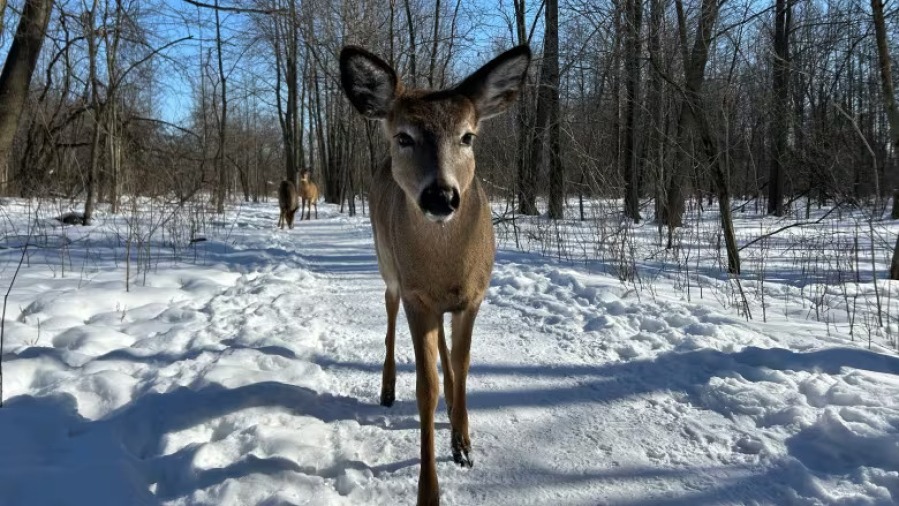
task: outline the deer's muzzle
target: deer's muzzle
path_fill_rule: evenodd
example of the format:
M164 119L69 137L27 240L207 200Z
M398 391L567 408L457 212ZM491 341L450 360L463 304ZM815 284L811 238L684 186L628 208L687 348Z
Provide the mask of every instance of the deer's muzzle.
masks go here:
M460 193L456 187L434 182L423 190L419 199L419 206L428 218L433 221L440 222L447 221L458 208L460 203Z

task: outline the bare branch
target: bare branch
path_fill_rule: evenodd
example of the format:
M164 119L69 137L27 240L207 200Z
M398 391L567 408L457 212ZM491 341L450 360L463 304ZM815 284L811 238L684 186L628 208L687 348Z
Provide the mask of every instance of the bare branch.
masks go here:
M247 13L269 15L277 13L283 13L284 9L260 9L243 7L227 6L219 6L195 0L182 0L187 3L202 8L206 8L220 11L240 13Z

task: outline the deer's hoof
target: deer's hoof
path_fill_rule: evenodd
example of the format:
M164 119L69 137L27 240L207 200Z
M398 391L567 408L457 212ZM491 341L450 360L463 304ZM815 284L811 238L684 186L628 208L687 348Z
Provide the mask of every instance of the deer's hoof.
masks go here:
M470 455L471 446L470 441L466 441L462 436L460 432L453 430L452 437L452 453L454 462L464 468L466 467L471 468L473 467L473 460Z
M394 404L395 400L395 392L391 389L389 390L382 390L381 395L380 402L381 406L390 407Z

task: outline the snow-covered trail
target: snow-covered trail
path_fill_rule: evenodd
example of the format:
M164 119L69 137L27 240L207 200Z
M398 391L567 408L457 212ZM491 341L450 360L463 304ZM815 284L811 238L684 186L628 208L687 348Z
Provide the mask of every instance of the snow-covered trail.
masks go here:
M87 504L247 505L414 504L418 471L418 429L412 347L401 311L397 344L397 403L390 409L378 405L385 324L383 297L367 220L346 218L323 206L319 221L302 222L292 231L275 231L275 207L246 206L235 217L228 242L203 244L209 266L173 268L150 275L149 287L120 294L115 275L97 275L90 285L26 274L17 302L23 315L9 324L12 345L4 358L8 406L0 415L0 505ZM498 256L492 285L475 326L469 393L474 469L458 469L450 459L449 426L442 400L438 412L437 447L444 453L437 466L445 505L895 504L899 499L899 357L855 348L825 336L825 328L807 321L749 324L708 304L686 304L674 290L659 289L655 297L628 290L611 277L589 274L576 267L547 264L542 258L503 251Z

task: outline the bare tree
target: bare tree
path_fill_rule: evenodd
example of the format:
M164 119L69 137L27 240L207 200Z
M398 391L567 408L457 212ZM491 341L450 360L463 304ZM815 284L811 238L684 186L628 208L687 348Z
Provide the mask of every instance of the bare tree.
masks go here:
M770 171L768 182L768 213L777 216L784 216L784 178L785 162L788 152L788 144L789 100L790 96L789 89L790 78L789 59L789 42L791 27L791 0L775 0L775 26L773 44L772 110Z
M98 36L100 31L96 26L96 21L99 4L98 0L93 0L90 6L83 14L82 18L83 28L88 47L88 84L93 123L93 129L89 162L85 185L86 189L86 195L83 219L83 225L91 225L97 198L97 188L101 149L102 117L103 107L100 96L100 82L98 70L99 46Z
M407 29L409 41L408 53L409 57L409 76L411 86L415 87L417 84L417 59L416 55L417 51L416 38L416 28L411 7L410 0L404 0L404 5L407 24Z
M432 45L430 55L430 60L428 72L428 86L433 89L438 84L435 80L435 74L439 45L440 13L441 0L435 0L433 29L432 38Z
M673 183L669 188L667 216L669 220L669 247L672 241L673 218L680 220L683 212L683 187L689 159L689 150L697 133L700 150L711 170L719 202L720 218L728 259L728 271L733 274L740 274L740 259L731 217L729 184L727 174L716 133L711 126L703 98L703 88L710 49L715 36L714 28L718 20L719 0L702 0L698 24L692 49L688 50L686 44L687 36L683 5L681 0L676 0L681 48L684 61L684 85L682 90L683 102L677 128L678 145Z
M528 157L531 138L532 110L529 89L525 86L518 107L518 141L516 162L517 170L517 186L518 212L527 215L536 215L538 211L536 205L537 179L536 162L532 162ZM518 44L523 45L529 43L529 38L526 23L526 5L525 0L513 0L515 28Z
M560 101L559 37L558 20L559 11L558 0L546 0L545 5L546 12L544 50L544 60L543 67L546 79L542 87L548 111L548 139L549 151L548 155L549 175L549 197L548 216L553 219L562 219L564 214L565 190L565 174L561 156L560 136L561 126Z
M891 143L894 149L899 148L899 111L896 106L894 90L892 79L890 54L888 49L883 4L883 0L871 0L877 50L878 54L881 80L882 93L890 129ZM892 257L890 271L890 279L899 281L899 237L897 237Z
M10 179L8 165L10 149L24 108L31 80L47 29L53 5L53 0L26 0L19 23L0 77L0 183L5 188Z
M216 212L220 214L224 213L224 203L229 182L225 160L228 104L227 87L227 77L224 68L219 0L214 0L214 11L216 38L216 53L220 98L220 115L218 119L218 143L215 158L215 163L217 175L217 183L215 197Z
M646 100L648 116L648 123L645 130L647 134L644 141L645 157L648 166L654 168L654 174L656 181L655 189L656 221L661 234L661 227L665 220L664 214L665 188L664 184L665 178L663 120L663 80L659 72L650 72L648 78L648 87ZM661 34L663 14L663 6L661 0L650 0L648 47L649 60L659 67L663 66L661 59Z
M564 192L564 175L559 152L559 70L558 47L558 0L546 0L545 5L544 45L538 85L536 114L529 161L533 171L537 173L536 167L541 167L544 156L544 144L548 142L549 150L548 157L550 187L549 192L549 206L548 215L555 220L563 218Z
M638 116L640 109L640 60L642 49L641 29L642 23L642 0L626 0L626 21L627 41L625 49L626 84L626 104L624 138L624 175L625 187L624 210L625 215L636 223L641 219L639 208L640 182L640 163L636 136L639 129L638 125L639 121Z

